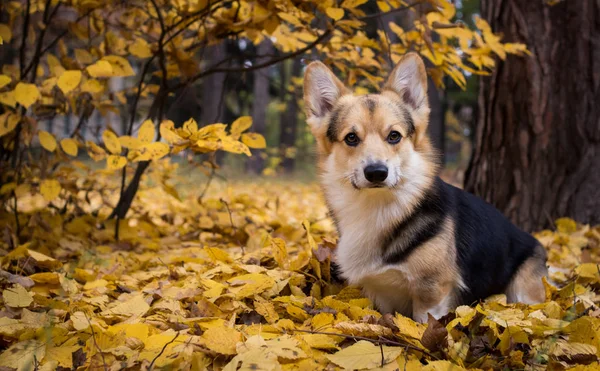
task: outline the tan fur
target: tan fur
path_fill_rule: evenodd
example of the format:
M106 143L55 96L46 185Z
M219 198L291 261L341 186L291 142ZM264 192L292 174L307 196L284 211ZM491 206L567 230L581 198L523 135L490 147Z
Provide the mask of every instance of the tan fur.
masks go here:
M386 264L383 258L381 248L376 238L389 232L391 222L404 220L413 213L424 194L431 186L438 172L437 156L427 135L430 108L427 101L427 78L423 62L418 55L409 52L398 64L391 73L380 94L354 96L324 64L315 61L307 67L304 84L307 121L317 142L318 154L318 166L327 203L342 233L335 256L343 274L351 284L362 285L366 293L383 313L396 310L425 323L428 312L439 318L457 304L459 290L464 287L458 266L453 219L446 217L441 232L426 242L399 264ZM525 297L535 299L538 260L531 259L521 269L511 288L517 298ZM384 182L386 188L373 188L363 174L364 167L374 162L386 164L388 175ZM360 146L350 146L343 142L348 133L355 133L360 139ZM398 144L387 143L387 137L393 129L403 136ZM328 130L331 125L335 130Z
M546 252L542 246L538 245L534 254L524 262L515 275L507 290L507 302L519 302L528 304L532 304L544 302L545 298L545 290L541 277L547 276L546 257Z

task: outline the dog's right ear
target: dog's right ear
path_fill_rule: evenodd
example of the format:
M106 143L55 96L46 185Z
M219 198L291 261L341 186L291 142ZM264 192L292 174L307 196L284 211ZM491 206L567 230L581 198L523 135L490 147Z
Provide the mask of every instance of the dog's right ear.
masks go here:
M343 95L350 92L344 85L333 73L329 68L319 61L314 61L308 65L304 78L304 97L305 107L309 125L314 129L318 129L324 116L331 111L336 101Z

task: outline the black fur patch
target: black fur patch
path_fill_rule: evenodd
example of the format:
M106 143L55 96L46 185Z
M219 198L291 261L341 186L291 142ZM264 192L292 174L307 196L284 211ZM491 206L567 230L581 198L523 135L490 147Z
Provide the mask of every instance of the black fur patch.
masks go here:
M454 235L457 252L457 264L466 289L459 293L460 304L468 305L495 294L504 293L518 270L524 262L535 254L540 255L540 261L544 260L544 250L533 236L520 230L491 205L473 195L444 182L437 177L433 185L413 214L393 228L383 241L384 261L389 264L397 264L402 262L412 253L418 253L418 247L439 233L444 221L448 218L454 219ZM545 269L540 263L540 270Z
M408 137L412 136L415 132L415 126L414 121L411 114L409 110L404 107L401 108L403 108L404 118L406 122L407 126L407 135Z
M366 95L363 100L363 102L366 106L371 116L373 115L377 104L375 100L373 99L368 95Z
M338 130L340 122L341 117L340 117L343 106L337 106L333 111L332 113L329 121L327 130L326 135L330 142L334 142L337 141Z
M406 125L407 129L407 137L408 137L412 136L415 132L415 124L409 109L404 105L399 102L395 102L393 106L395 109L397 116L402 118L404 121Z
M384 254L384 261L388 264L398 264L405 260L418 247L437 235L440 231L447 214L447 205L442 198L442 193L443 189L440 184L441 180L437 178L432 187L411 215L393 228L383 242Z
M481 199L469 193L444 183L449 199L453 203L452 208L454 212L455 228L455 237L457 252L458 264L463 281L467 289L461 293L461 300L463 304L470 304L494 294L499 294L505 292L511 280L525 260L534 255L539 248L539 243L534 237L518 228L514 225L495 208Z

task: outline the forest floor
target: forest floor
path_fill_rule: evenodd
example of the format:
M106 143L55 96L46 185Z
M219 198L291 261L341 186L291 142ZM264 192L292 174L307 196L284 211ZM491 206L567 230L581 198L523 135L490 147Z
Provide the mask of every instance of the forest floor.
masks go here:
M403 316L380 315L357 288L329 284L329 260L337 239L316 183L276 181L215 183L200 200L205 184L191 184L181 195L167 183L156 180L141 190L127 219L120 222L119 241L114 240L115 220L105 220L115 196L80 191L67 207L49 207L39 194L20 198L20 242L9 237L15 226L13 213L0 211L0 224L4 231L1 278L0 331L0 368L26 370L83 369L303 370L347 369L362 370L560 369L597 369L600 352L600 310L598 306L600 286L600 228L580 225L569 219L556 220L556 229L535 234L549 251L552 285L546 283L546 302L538 305L507 304L504 296L498 296L471 307L463 306L439 320L420 325Z

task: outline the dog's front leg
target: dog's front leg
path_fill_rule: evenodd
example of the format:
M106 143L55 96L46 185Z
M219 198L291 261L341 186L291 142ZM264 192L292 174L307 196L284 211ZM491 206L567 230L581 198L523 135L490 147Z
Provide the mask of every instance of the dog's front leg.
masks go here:
M415 291L412 302L412 316L415 321L425 323L428 321L428 313L437 319L447 314L451 308L453 300L453 285L450 283L438 283L426 282Z

